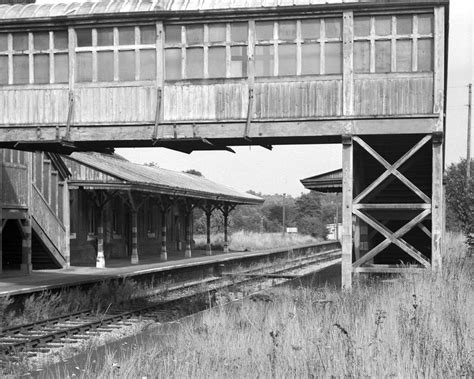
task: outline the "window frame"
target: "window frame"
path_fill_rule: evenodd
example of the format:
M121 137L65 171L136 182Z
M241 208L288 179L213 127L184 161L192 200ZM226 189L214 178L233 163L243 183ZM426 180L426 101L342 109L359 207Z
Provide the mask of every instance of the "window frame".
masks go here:
M172 43L166 42L166 35L164 37L163 55L166 56L166 50L180 50L181 62L181 78L167 79L166 70L166 59L163 60L164 62L163 72L165 81L196 80L207 79L242 79L248 77L248 64L246 71L243 76L232 76L231 69L232 47L239 47L246 48L247 58L249 53L250 25L250 21L246 21L222 22L182 24L168 23L164 25L164 33L166 34L166 27L170 26L181 27L181 41L177 43ZM209 77L209 48L220 47L225 48L225 76L221 77ZM203 73L202 77L188 78L187 71L187 50L195 48L203 49ZM203 25L203 43L187 43L186 34L186 27L195 25ZM209 25L217 25L220 24L225 24L225 41L209 41ZM240 24L241 22L247 25L247 41L232 41L232 24Z
M91 83L98 83L153 82L157 80L158 68L157 62L159 55L157 50L158 46L156 37L153 43L141 44L141 28L153 27L157 36L159 31L157 23L151 24L147 23L145 24L140 24L126 25L128 24L110 26L100 25L96 27L77 27L73 28L75 41L74 42L74 54L83 53L91 53L91 80L78 81L78 66L77 59L75 59L75 72L74 83L81 85ZM113 80L98 80L98 52L113 52ZM134 78L125 80L120 79L120 52L127 52L125 51L133 52L134 56ZM154 71L153 79L142 79L141 66L141 51L155 51ZM107 29L112 28L113 38L113 45L98 45L97 31L101 29ZM119 37L119 29L132 27L134 31L134 43L125 45L120 44ZM91 46L78 46L77 39L77 30L91 30Z
M430 15L433 23L434 13L428 12L421 12L419 13L383 15L366 15L362 16L358 15L354 15L354 22L358 17L362 18L369 17L369 35L365 36L353 36L354 44L359 41L369 42L369 71L354 71L355 74L364 74L411 73L433 73L434 71L434 26L432 23L432 29L430 34L420 34L418 31L418 20L419 16ZM376 58L375 45L376 41L390 41L391 53L390 71L376 71ZM411 41L411 70L407 71L401 71L397 69L397 41ZM421 71L418 68L418 40L432 40L431 63L431 69L428 71L425 70ZM377 35L375 32L375 19L378 17L391 17L391 29L390 34L384 35ZM412 24L412 32L409 34L398 34L397 29L397 18L402 16L411 16ZM355 53L354 60L355 62Z
M7 35L7 50L0 52L0 56L6 56L8 64L8 75L7 73L8 83L3 84L0 86L8 86L41 85L60 84L65 85L69 84L69 63L70 59L69 50L69 38L68 29L63 29L43 30L39 30L24 32L0 32ZM28 56L28 81L23 83L15 83L14 79L13 60L14 56ZM48 55L48 69L49 81L46 83L39 83L35 82L35 69L34 60L36 55ZM56 82L56 56L60 54L65 54L68 58L67 71L68 69L68 77L67 81ZM13 33L24 33L27 37L27 50L17 50L13 49ZM48 49L36 49L34 45L34 35L41 33L48 33ZM65 33L68 37L68 47L64 49L59 49L54 46L54 33L58 33Z

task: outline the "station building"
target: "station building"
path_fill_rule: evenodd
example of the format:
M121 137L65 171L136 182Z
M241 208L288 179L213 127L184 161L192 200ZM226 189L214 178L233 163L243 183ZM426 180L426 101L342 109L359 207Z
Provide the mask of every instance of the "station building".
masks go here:
M158 257L162 260L168 259L168 253L190 258L192 254L193 209L199 207L205 211L208 222L208 242L206 254L211 255L210 222L212 212L222 212L224 217L225 242L224 251L228 251L227 236L228 214L239 204L260 204L262 199L194 175L135 164L115 155L96 153L76 152L69 156L40 152L34 153L5 149L1 149L2 245L0 252L3 270L20 270L27 273L34 269L67 267L71 265L106 267L106 262L111 259L127 259L132 264L137 264L142 257Z

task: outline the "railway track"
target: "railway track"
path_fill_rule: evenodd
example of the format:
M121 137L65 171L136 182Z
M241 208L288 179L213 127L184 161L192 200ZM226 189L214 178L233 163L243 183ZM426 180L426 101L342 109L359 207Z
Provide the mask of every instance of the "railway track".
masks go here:
M130 307L125 310L116 309L110 310L105 314L97 314L90 310L57 317L29 324L21 325L2 330L0 334L0 365L26 358L34 357L41 353L47 353L55 349L59 349L69 344L86 340L98 335L130 326L140 321L147 320L162 322L170 322L206 309L215 304L216 294L225 291L231 291L249 294L262 289L262 283L271 281L269 286L279 284L305 274L305 270L317 264L332 261L340 257L340 250L325 251L310 256L298 257L278 267L273 264L265 265L253 269L232 273L223 273L221 277L210 278L184 285L177 286L168 290L167 299L154 302L146 306Z

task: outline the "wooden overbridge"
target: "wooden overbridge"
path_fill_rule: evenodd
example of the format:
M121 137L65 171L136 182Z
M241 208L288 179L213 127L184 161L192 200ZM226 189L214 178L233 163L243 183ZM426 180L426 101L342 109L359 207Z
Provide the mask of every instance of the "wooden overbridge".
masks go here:
M232 0L220 2L207 0L107 1L47 5L25 4L0 5L0 147L28 150L46 150L65 153L83 150L105 151L115 147L157 146L181 151L230 149L234 145L259 145L268 148L275 144L343 143L343 285L350 287L352 272L392 272L400 269L399 263L413 263L414 268L440 266L443 217L443 150L447 38L448 0L378 1L333 1L329 4L307 0L242 1Z

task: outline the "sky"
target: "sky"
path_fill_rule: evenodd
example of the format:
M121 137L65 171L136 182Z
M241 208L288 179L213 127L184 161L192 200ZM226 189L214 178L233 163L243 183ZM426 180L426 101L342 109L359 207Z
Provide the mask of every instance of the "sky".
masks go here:
M189 155L162 148L115 149L117 153L134 162L139 163L155 162L160 167L177 171L192 169L198 170L208 179L224 184L242 191L252 190L266 194L284 193L296 196L308 192L300 183L301 179L327 171L341 168L342 149L340 145L293 145L289 146L274 146L272 152L258 146L246 147L234 147L236 154L228 152L194 152ZM466 157L467 136L468 84L474 82L474 0L450 0L450 19L448 65L448 98L447 108L446 165ZM39 0L38 3L55 2L54 0ZM471 139L474 143L474 131Z

